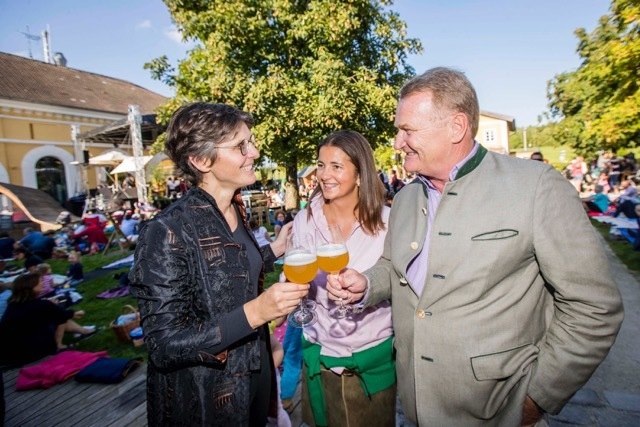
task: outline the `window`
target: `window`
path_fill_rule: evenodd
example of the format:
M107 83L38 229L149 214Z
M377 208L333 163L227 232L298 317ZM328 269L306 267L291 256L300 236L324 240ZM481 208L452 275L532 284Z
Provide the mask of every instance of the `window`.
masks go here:
M64 164L56 157L47 156L37 160L35 170L36 174L37 188L48 193L62 205L67 199L67 189L64 171Z
M495 142L495 131L492 129L486 129L488 130L484 130L484 143L491 145Z

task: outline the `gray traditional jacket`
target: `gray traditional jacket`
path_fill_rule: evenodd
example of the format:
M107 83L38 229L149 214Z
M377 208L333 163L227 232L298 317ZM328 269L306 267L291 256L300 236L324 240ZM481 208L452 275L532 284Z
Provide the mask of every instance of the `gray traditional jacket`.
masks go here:
M427 276L422 294L417 296L406 277L408 265L423 247L428 212L427 194L421 182L417 180L403 188L394 199L384 252L377 264L366 272L371 288L367 304L375 304L391 297L394 328L399 393L407 417L422 426L519 426L524 398L528 393L546 412L557 413L571 396L584 384L609 351L619 329L623 316L620 294L610 273L602 242L589 222L574 188L556 171L541 162L522 160L487 152L481 147L476 156L463 167L455 180L446 184L432 227Z

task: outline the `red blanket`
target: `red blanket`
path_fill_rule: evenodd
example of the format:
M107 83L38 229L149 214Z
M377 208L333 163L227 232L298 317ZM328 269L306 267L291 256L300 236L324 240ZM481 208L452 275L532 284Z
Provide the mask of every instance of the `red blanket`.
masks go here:
M63 351L35 365L20 369L16 384L16 390L20 391L39 388L47 389L56 384L64 382L85 367L91 364L101 357L107 357L107 351L95 352Z

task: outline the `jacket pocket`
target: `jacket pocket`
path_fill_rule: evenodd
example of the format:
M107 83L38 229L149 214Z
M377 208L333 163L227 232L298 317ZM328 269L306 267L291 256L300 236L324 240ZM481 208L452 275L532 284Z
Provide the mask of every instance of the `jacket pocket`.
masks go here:
M475 378L479 381L490 380L497 380L507 378L511 376L528 361L534 356L538 354L539 350L534 344L526 344L518 347L500 352L476 356L471 358L471 363Z
M473 241L478 241L499 240L506 239L518 236L519 231L514 229L499 229L501 230L496 230L483 233L472 236L471 239Z
M476 397L484 396L477 401L474 409L477 416L483 419L491 419L509 403L509 399L513 397L512 392L519 387L528 387L528 380L521 384L521 379L531 372L531 366L535 361L539 352L538 347L532 344L526 344L521 346L499 352L471 357L470 361L474 376L477 382L475 388L478 393L474 393Z

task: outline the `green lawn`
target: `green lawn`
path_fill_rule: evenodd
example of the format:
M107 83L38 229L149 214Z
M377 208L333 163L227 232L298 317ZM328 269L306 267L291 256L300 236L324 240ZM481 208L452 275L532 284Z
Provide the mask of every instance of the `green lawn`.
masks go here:
M137 304L134 298L128 297L109 299L99 299L95 296L104 291L117 286L118 282L114 277L115 273L126 272L127 268L118 270L110 270L104 276L86 281L77 287L84 298L82 302L71 307L75 310L86 310L85 318L80 321L81 324L94 324L99 328L98 332L91 336L75 342L72 338L67 337L65 343L74 343L76 349L87 351L107 350L112 357L146 357L146 351L144 347L135 347L130 343L119 342L110 327L111 322L121 313L126 304L137 308ZM626 240L617 240L610 237L608 225L593 221L593 225L603 236L614 252L630 270L640 274L640 252L634 250ZM82 260L85 273L101 267L125 256L130 252L113 251L105 256L100 255L84 256ZM67 260L49 260L54 273L64 274L68 265ZM278 280L282 266L276 265L274 271L265 276L265 286L267 287Z
M602 235L619 259L632 271L636 273L640 273L640 251L635 251L631 245L626 239L620 240L614 238L609 234L610 226L609 224L604 224L593 220L591 221L594 226Z
M70 307L73 310L84 310L86 314L84 318L78 321L81 325L96 325L98 333L77 341L68 334L65 335L65 343L74 345L76 349L86 351L94 351L107 350L111 357L146 357L145 347L135 347L130 343L122 343L117 340L115 333L111 330L110 325L122 311L127 304L137 308L136 300L130 296L112 299L102 299L96 298L97 294L117 286L118 282L114 277L115 273L128 272L127 268L116 270L106 270L106 274L92 280L86 280L76 288L84 296L82 301ZM113 250L104 256L98 254L82 257L81 261L85 275L89 272L129 255L132 252L118 251ZM53 273L64 274L68 267L68 260L50 260L46 261L52 266Z
M112 299L98 299L95 295L117 286L118 282L113 276L118 273L127 271L127 268L118 270L111 270L105 275L92 280L87 280L78 286L78 290L83 296L83 300L79 303L72 306L72 310L83 310L87 313L84 318L80 320L80 324L95 325L99 328L97 333L76 342L73 338L65 337L65 343L73 343L76 349L87 351L94 351L107 350L112 357L125 357L129 358L138 357L147 358L145 347L135 347L130 343L123 343L117 340L115 333L110 327L111 322L120 314L127 304L137 308L137 301L131 296ZM99 255L86 256L81 259L85 273L94 269L110 263L127 255L127 252L114 252L103 257ZM64 274L68 265L66 260L49 260L54 273ZM267 274L265 278L265 287L277 281L282 268L276 264L275 271Z

